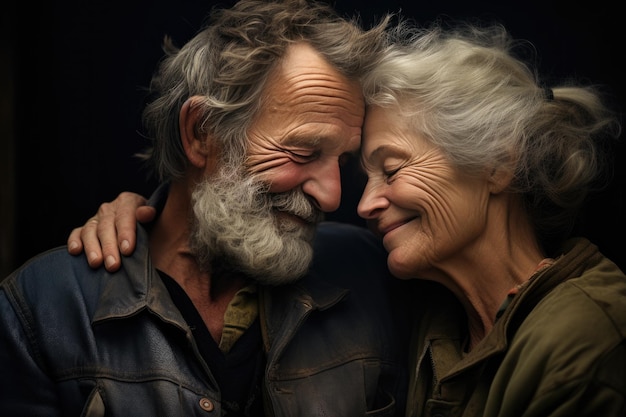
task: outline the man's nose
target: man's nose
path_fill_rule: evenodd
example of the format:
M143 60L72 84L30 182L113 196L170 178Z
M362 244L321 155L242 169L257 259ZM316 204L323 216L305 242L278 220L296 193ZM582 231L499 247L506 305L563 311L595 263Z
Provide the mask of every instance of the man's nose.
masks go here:
M304 182L302 188L305 193L313 199L318 208L324 212L333 212L339 208L341 201L341 173L338 161L330 162L316 167L308 180Z

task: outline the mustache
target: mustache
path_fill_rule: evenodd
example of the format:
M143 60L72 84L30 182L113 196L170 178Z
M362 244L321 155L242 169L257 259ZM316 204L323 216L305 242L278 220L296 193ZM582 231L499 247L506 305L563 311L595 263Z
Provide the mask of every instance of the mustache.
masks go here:
M292 190L287 192L270 194L269 197L270 203L273 209L292 214L301 218L310 223L318 223L324 219L324 213L316 207L306 195L300 190Z

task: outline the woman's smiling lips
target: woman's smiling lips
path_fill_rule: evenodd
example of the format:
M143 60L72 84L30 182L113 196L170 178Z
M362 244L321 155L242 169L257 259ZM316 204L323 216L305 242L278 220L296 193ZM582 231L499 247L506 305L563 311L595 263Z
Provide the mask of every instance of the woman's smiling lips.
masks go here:
M420 217L419 216L415 216L410 218L399 221L397 221L383 227L378 227L378 230L382 237L383 236L384 236L390 232L416 219Z

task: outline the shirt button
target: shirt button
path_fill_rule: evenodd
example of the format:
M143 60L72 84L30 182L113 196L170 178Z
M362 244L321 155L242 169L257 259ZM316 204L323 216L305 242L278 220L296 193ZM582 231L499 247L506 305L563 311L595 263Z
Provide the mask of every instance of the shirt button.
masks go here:
M202 398L199 403L202 409L209 412L214 410L214 404L210 400L206 398Z

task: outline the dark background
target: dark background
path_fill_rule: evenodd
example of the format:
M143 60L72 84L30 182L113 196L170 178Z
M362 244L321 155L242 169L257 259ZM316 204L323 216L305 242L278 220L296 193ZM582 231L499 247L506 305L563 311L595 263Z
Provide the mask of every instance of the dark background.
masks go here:
M2 99L0 110L0 191L0 251L3 276L37 253L64 243L72 228L83 224L97 209L101 202L113 200L123 189L149 195L156 183L148 180L133 155L145 145L137 131L146 87L158 61L162 57L161 44L164 35L169 33L180 46L195 34L214 1L196 1L130 0L126 2L96 0L87 1L10 4L1 14L0 95ZM616 105L623 109L626 95L623 66L619 65L624 49L623 22L616 7L605 0L574 6L573 2L527 1L506 5L499 1L392 1L372 2L337 0L334 4L342 13L353 14L358 11L366 25L387 11L399 11L424 25L441 16L502 22L516 37L532 41L541 57L540 72L548 78L573 77L587 83L597 83L607 86ZM609 187L590 201L579 230L597 243L602 251L626 269L626 252L620 238L626 235L625 205L626 147L621 143L615 150L616 163L615 178ZM354 212L359 192L345 193L342 208L331 219L359 222Z

